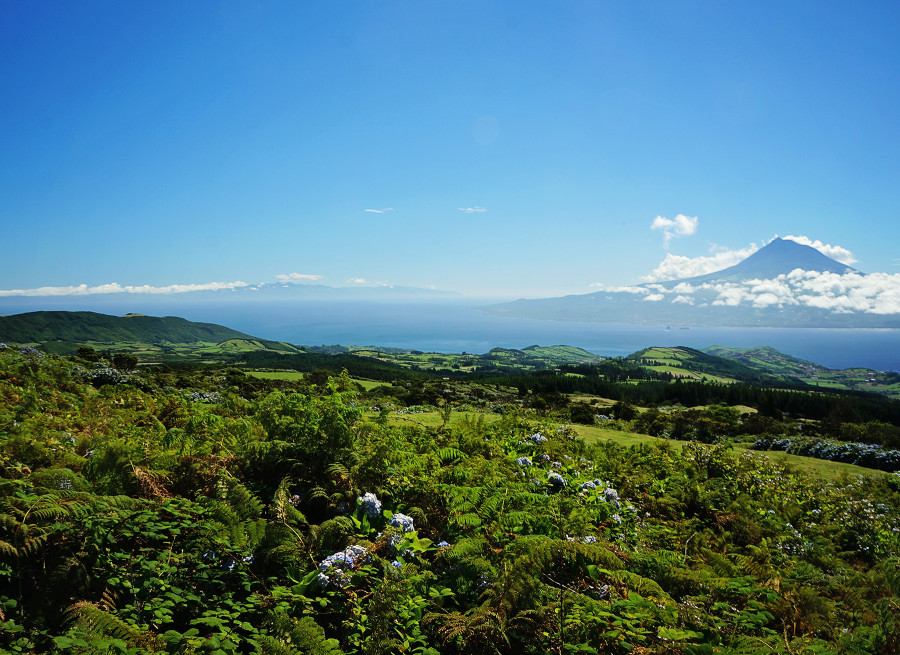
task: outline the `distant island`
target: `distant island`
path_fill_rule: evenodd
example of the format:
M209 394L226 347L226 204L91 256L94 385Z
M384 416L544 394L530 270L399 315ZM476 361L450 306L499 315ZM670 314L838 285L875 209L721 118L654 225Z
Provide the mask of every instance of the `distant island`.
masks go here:
M790 240L777 238L733 267L701 276L622 287L586 294L540 299L524 299L487 306L483 311L502 316L549 320L688 326L840 328L900 328L900 315L879 297L881 290L876 279L828 257L812 247Z

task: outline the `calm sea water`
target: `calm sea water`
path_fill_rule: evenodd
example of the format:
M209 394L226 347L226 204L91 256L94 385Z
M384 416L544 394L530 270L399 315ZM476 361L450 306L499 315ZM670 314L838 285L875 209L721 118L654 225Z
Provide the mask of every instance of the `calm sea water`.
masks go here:
M463 303L420 303L326 302L216 301L190 302L182 299L154 301L93 298L88 308L83 300L7 302L0 305L0 314L46 309L86 309L115 315L130 312L181 316L190 320L217 323L257 336L302 345L373 345L409 348L427 351L484 353L494 347L521 348L533 345L574 345L604 356L626 355L649 346L687 346L698 348L719 345L738 347L770 346L784 353L833 368L863 367L900 371L900 329L701 328L680 329L655 326L547 321L498 317L485 314L475 306Z

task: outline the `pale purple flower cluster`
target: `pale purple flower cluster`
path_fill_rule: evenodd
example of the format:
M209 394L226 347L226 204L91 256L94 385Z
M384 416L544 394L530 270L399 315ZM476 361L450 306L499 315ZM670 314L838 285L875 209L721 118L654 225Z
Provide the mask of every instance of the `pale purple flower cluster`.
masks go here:
M521 467L528 467L532 466L532 460L527 457L523 456L516 459L516 464Z
M318 566L319 574L317 578L318 584L323 587L333 584L341 588L349 584L349 577L344 570L351 569L360 561L368 560L368 554L364 546L352 545L325 558Z
M370 492L366 492L362 497L358 497L358 501L366 515L369 519L373 519L379 516L382 510L382 504L374 493Z
M412 518L401 513L395 513L390 520L390 526L401 528L404 534L415 530L413 520Z
M215 404L221 402L221 395L217 392L209 392L191 391L186 393L185 394L185 398L193 402L198 402L202 403Z
M619 497L617 491L610 487L604 490L604 497L607 502L614 505L618 508L619 506Z
M548 481L551 485L564 487L567 486L567 481L558 473L552 471L548 473Z
M101 367L93 370L86 375L94 385L101 386L108 384L123 384L130 381L130 376L112 367Z

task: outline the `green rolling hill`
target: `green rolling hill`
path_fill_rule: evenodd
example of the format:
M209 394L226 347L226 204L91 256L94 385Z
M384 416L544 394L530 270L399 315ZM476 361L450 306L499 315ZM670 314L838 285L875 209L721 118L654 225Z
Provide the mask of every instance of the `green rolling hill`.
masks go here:
M139 352L154 352L198 350L204 354L233 353L266 350L294 353L302 350L288 344L260 339L220 325L190 321L179 317L158 317L135 314L115 316L92 312L40 311L0 317L0 341L14 344L33 345L50 352L62 354L75 352L79 346Z

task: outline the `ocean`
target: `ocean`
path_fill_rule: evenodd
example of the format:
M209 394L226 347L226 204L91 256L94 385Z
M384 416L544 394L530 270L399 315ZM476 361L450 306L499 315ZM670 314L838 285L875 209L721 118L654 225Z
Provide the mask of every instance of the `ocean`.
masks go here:
M900 371L900 329L721 328L713 327L682 329L677 327L569 322L497 317L485 314L470 302L384 303L357 301L213 301L191 302L186 299L124 299L93 297L89 308L84 301L30 302L13 304L7 300L0 307L3 314L42 309L83 309L118 315L130 312L181 316L191 320L221 324L259 337L302 345L370 345L399 347L425 351L485 353L493 347L522 348L532 345L573 345L604 356L623 356L649 346L685 346L700 348L716 345L739 347L770 346L784 353L832 368L866 367L884 371Z

